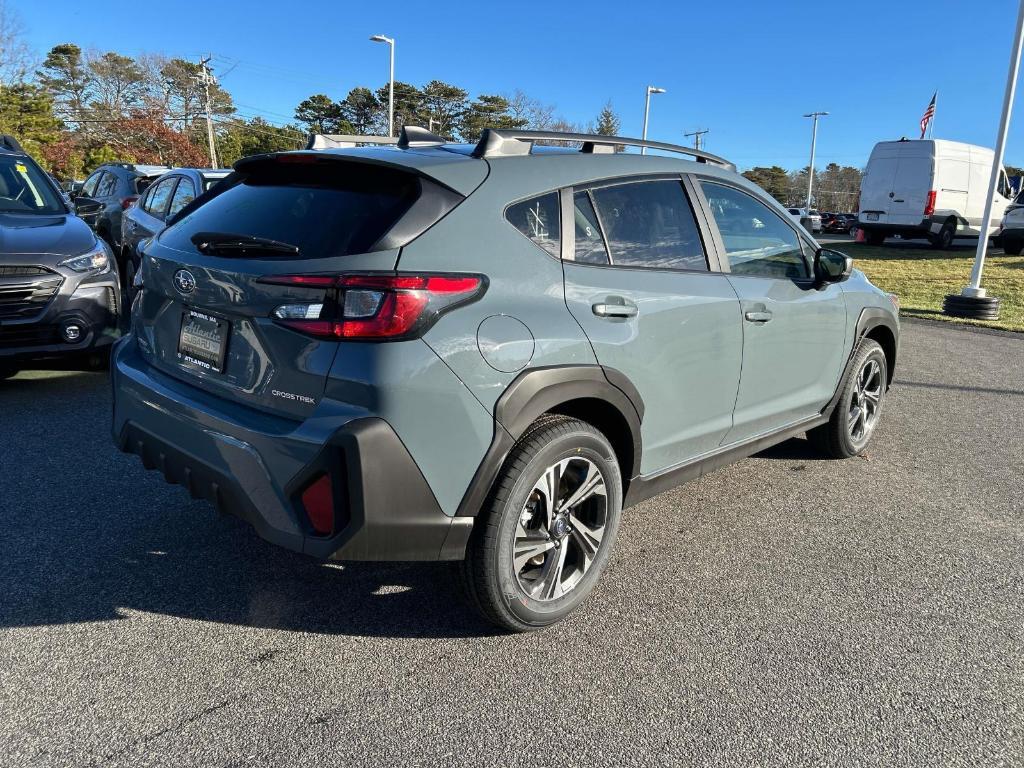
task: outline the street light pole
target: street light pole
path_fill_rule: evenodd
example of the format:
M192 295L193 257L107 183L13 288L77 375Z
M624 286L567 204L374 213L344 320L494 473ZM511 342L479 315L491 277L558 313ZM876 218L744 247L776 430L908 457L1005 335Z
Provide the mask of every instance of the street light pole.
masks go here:
M370 41L387 43L390 48L389 87L389 105L388 109L389 117L389 128L388 137L394 137L394 66L395 40L382 35L374 35L370 37Z
M825 111L819 111L803 115L806 118L812 118L813 120L809 173L807 198L805 207L809 211L812 206L812 198L816 142L817 127L819 117L828 116L829 113Z
M642 137L643 141L647 139L650 105L650 98L652 94L656 94L665 93L665 89L648 85L646 89L646 94L644 115ZM641 155L646 155L646 147L641 147Z
M992 170L979 236L975 262L973 266L970 285L962 290L961 295L970 298L986 298L986 292L980 285L989 240L988 233L991 221L994 197L1003 163L1006 142L1019 71L1024 37L1024 0L1021 0L1018 13L1015 38L1011 56Z

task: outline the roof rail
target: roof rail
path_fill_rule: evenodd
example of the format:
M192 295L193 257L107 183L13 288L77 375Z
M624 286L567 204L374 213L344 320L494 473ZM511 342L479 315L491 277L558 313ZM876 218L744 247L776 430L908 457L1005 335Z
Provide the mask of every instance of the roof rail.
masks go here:
M426 129L419 126L409 125L403 127L398 138L390 137L365 135L323 134L312 134L309 138L306 148L317 150L346 147L353 147L359 144L393 145L403 149L418 147L439 146L448 143L446 139L432 133Z
M530 154L535 141L545 140L569 141L582 143L581 153L612 153L617 145L641 147L688 155L695 158L697 162L712 164L736 171L736 165L720 157L694 148L654 141L596 134L572 133L567 132L508 129L485 129L473 153L475 157L490 157L524 155Z

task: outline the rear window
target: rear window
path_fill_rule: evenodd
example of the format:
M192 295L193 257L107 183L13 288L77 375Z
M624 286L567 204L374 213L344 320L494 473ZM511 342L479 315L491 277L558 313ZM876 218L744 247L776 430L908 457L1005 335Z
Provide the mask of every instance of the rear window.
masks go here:
M402 216L419 196L421 187L417 177L409 173L366 164L331 161L307 163L266 160L241 173L230 186L218 186L206 203L176 222L159 237L162 244L184 251L197 251L190 237L197 232L228 233L269 239L297 246L299 253L292 258L332 257L367 252Z

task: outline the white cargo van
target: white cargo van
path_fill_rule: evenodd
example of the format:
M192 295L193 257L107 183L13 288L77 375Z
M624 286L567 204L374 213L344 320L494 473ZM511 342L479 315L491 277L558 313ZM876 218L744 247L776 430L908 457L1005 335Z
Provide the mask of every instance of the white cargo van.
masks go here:
M900 234L904 238L927 238L936 248L945 248L952 244L954 237L978 237L994 159L994 150L969 144L944 140L905 140L880 142L873 149L862 179L860 203L859 224L870 244L880 245L888 235ZM1004 170L1000 168L999 191L995 198L992 214L992 225L987 235L993 235L1010 200L1010 187Z

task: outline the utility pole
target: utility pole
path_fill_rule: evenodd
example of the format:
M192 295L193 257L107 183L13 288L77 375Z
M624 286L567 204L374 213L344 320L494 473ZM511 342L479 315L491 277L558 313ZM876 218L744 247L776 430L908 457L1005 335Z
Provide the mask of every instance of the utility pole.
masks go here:
M807 198L805 207L809 211L812 206L812 199L816 141L817 127L819 117L828 116L829 113L825 111L819 111L803 115L806 118L813 118L812 137L810 159Z
M703 143L702 135L709 133L709 129L705 129L683 134L686 137L694 137L694 148L701 151Z
M212 117L211 114L210 91L210 83L215 81L207 65L212 58L212 54L200 60L201 73L199 79L204 88L205 109L208 143L211 168L216 169L218 168Z

